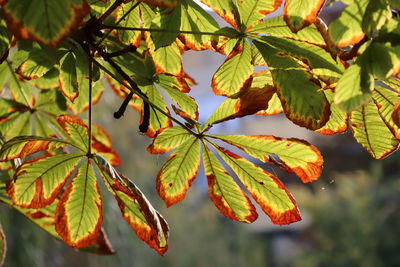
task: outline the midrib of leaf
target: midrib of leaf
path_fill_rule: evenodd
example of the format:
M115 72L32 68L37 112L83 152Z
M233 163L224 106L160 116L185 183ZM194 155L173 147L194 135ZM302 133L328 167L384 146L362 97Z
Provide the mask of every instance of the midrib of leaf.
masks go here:
M87 185L88 175L90 160L87 160L87 166L85 175L85 179L84 188L85 188L83 196L83 201L82 210L80 214L79 224L78 225L74 239L75 241L78 236L80 228L82 225L82 221L85 208L86 198L86 193Z
M80 154L71 158L69 158L54 165L53 165L47 169L31 183L26 188L20 196L19 200L21 200L22 197L31 186L39 179L48 172L54 168L57 167L62 164L70 160L76 159L77 158L85 156L82 154Z
M6 62L12 77L16 83L17 85L17 87L21 94L23 96L27 106L31 109L32 108L29 102L28 98L25 93L23 89L21 88L19 80L17 78L9 60L6 60Z
M371 149L371 151L374 155L374 158L378 157L377 156L374 150L373 152L373 146L372 146L368 132L366 121L365 106L365 105L362 106L362 110L361 112L362 116L363 126L367 141L368 145Z
M195 137L192 143L189 148L185 151L184 156L183 158L185 159L181 161L179 165L177 170L180 170L186 158L189 153L190 150L194 145L197 141L197 140ZM181 182L185 180L181 179ZM179 171L175 172L178 173L178 172Z
M207 158L209 162L210 167L212 170L213 174L217 173L216 172L214 169L209 153L213 153L212 152L207 150L205 142L202 139L202 142L204 149L203 149L206 154ZM227 199L225 195L224 190L221 190L222 187L221 186L219 183L219 182L215 175L215 182L217 183L221 193L225 201L232 210L235 210ZM235 215L236 217L236 213L235 211Z
M228 155L219 148L219 146L214 143L210 141L209 141L211 144L228 158L229 158L230 161L231 162L244 172L250 177L251 177L254 183L255 180L257 184L257 179L250 174L247 170L243 168L233 160L232 159L231 160L229 155ZM263 186L270 194L274 196L278 199L283 203L287 203L279 197L266 187L264 183L264 186ZM290 208L287 204L287 209L291 209ZM276 188L279 189L281 188ZM283 190L282 188L281 190Z

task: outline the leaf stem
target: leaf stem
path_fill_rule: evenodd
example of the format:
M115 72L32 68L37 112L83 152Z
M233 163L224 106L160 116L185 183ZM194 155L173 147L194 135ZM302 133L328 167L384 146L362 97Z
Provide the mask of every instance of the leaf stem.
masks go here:
M88 57L89 63L89 107L88 114L89 118L89 123L88 128L89 126L88 133L89 131L88 150L87 154L89 158L90 157L92 156L91 150L92 136L92 82L93 70L93 66L92 57L91 56ZM90 55L90 51L89 54Z
M193 31L177 30L159 29L143 28L131 27L127 27L108 25L104 25L103 23L102 28L105 29L124 30L128 30L144 32L157 32L170 33L187 34L200 35L204 35L221 36L232 37L232 35L222 33L214 32L197 32Z

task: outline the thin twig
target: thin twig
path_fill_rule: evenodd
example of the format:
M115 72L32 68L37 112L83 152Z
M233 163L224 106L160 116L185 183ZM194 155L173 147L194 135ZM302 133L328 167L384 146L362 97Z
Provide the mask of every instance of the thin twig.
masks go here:
M113 13L123 2L123 0L116 0L101 16L101 17L97 19L97 22L101 22L103 21Z
M187 34L200 35L204 35L221 36L232 37L232 34L227 34L215 32L197 32L193 31L177 30L159 29L143 28L131 27L127 27L108 25L104 25L100 26L104 29L124 30L128 30L144 32L157 32L170 33Z
M89 136L88 152L88 157L91 157L92 155L91 151L92 135L92 85L93 67L92 58L91 56L88 57L89 63L89 108L88 112L89 120ZM90 51L88 51L89 55L90 55Z

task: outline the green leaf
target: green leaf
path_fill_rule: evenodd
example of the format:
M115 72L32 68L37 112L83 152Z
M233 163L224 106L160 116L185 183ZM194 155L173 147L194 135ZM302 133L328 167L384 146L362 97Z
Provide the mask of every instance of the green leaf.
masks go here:
M371 91L374 85L374 78L372 74L367 72L364 66L356 62L356 64L351 65L344 73L342 77L339 81L335 89L334 102L336 104L346 111L350 111L369 101L372 93Z
M337 46L342 47L358 43L360 41L364 38L365 34L362 29L362 22L369 0L360 0L358 1L352 1L342 12L339 18L338 18L329 24L329 34L332 40Z
M213 32L218 31L219 27L217 23L211 15L210 15L192 0L181 0L181 31L202 32ZM187 47L194 50L199 50L208 49L212 47L212 42L216 37L206 34L180 34L180 38Z
M174 7L178 5L180 1L181 0L139 0L142 2L146 3L150 5L164 7Z
M73 153L71 154L64 154L39 158L26 162L17 169L14 179L7 188L7 191L16 206L35 208L41 208L52 203L59 194L60 193L68 178L72 173L75 167L80 161L84 155L80 153Z
M344 111L337 105L333 102L333 93L331 90L327 89L328 90L324 90L324 92L330 104L331 114L327 123L321 128L316 130L316 132L327 135L332 135L337 133L341 133L346 131L348 127L347 126L348 117L346 112Z
M211 199L223 215L233 220L250 223L256 220L258 216L255 208L247 196L225 169L212 152L203 144L203 163L208 182L208 192Z
M78 96L79 95L77 75L76 66L75 61L76 61L75 57L73 53L68 53L61 59L60 64L61 65L60 72L59 81L60 89L63 93L70 101L74 101Z
M59 87L59 80L58 78L60 74L59 75L59 71L57 67L54 67L51 69L41 77L37 79L35 79L31 81L37 88L44 89L51 89Z
M21 39L26 39L36 41L55 47L59 45L61 41L69 36L80 26L83 19L89 12L90 8L86 0L61 0L57 1L41 0L7 0L3 5L4 16L11 32Z
M217 146L218 152L222 159L229 165L252 196L262 209L270 218L273 223L283 225L292 223L301 220L300 214L294 199L284 186L282 182L271 174L243 158L221 147Z
M398 125L394 121L392 117L393 110L394 110L396 105L400 100L398 94L390 90L379 87L375 87L374 92L373 90L372 98L374 102L378 107L378 111L382 119L393 134L396 138L400 140L400 129Z
M37 152L42 151L54 149L65 146L70 143L60 139L55 138L32 136L28 136L24 137L18 136L6 142L1 146L0 153L0 161L9 161L18 158L24 159L28 156Z
M99 188L93 168L92 168L90 160L87 160L82 163L73 179L68 185L57 206L55 217L56 226L55 227L57 232L68 245L77 248L82 248L96 243L102 222L102 203Z
M0 201L11 207L23 215L32 222L55 238L61 241L61 238L58 234L55 229L55 216L56 208L59 202L58 198L51 204L43 208L37 209L33 209L23 208L13 205L11 201L7 198L1 197L1 189L0 191ZM97 254L106 255L110 255L115 253L108 239L106 234L102 228L99 233L95 244L91 245L91 246L80 249L80 251L88 252Z
M14 112L4 120L1 122L0 127L0 132L6 140L10 139L17 136L22 136L31 135L32 131L31 114L26 112L22 113L18 112Z
M82 120L77 117L70 115L62 115L57 118L58 122L61 126L67 135L68 136L64 136L69 140L72 145L79 149L83 151L87 151L88 147L88 127Z
M190 138L170 155L168 159L159 172L157 176L157 191L161 198L162 198L168 207L184 199L188 189L196 177L200 164L200 146L198 140L195 138Z
M50 60L49 59L48 55L45 50L35 48L37 49L30 50L28 59L25 61L18 67L17 72L26 79L36 79L43 76L46 73L53 67L54 63Z
M3 265L6 255L6 237L3 230L1 223L0 224L0 266L4 266Z
M179 126L174 126L161 130L154 139L152 143L147 149L147 151L153 154L162 154L170 151L178 147L184 143L191 138L191 134L185 129Z
M322 47L327 46L319 30L315 25L311 25L303 29L298 31L297 33L293 33L287 25L282 15L274 18L267 19L256 25L248 30L247 29L247 33L264 33L278 37L282 37L312 44Z
M181 84L177 78L169 75L162 74L158 75L159 81L158 85L166 91L173 101L175 101L179 106L186 114L182 114L194 120L197 120L199 115L198 112L198 107L195 99L180 90ZM187 83L185 87L189 88ZM185 83L184 81L181 83Z
M168 46L174 42L177 39L180 27L181 19L181 8L177 7L178 8L170 8L162 9L159 14L153 19L151 28L161 30L158 32L152 32L151 34L156 50L161 47Z
M237 4L242 24L247 28L251 27L257 23L257 22L261 22L264 17L269 14L272 13L280 7L282 2L281 0L246 0L244 1L237 1Z
M153 58L156 69L156 73L168 73L176 76L180 76L183 71L182 64L182 55L180 49L176 43L172 43L170 46L161 47L156 50L152 50L152 44L148 44L150 51L151 57Z
M371 38L375 30L379 30L382 28L388 19L390 19L392 16L391 10L389 4L389 0L377 0L369 2L362 20L362 28L364 32Z
M9 32L7 28L6 22L5 22L3 14L1 14L0 23L0 65L7 57L9 49L11 46L11 42L12 36ZM0 264L1 267L1 263Z
M140 10L139 6L134 9L127 15L125 13L138 3L135 1L133 1L128 3L120 5L116 13L115 19L118 21L125 15L125 19L120 22L118 26L125 27L141 28L140 14ZM117 32L119 40L126 45L131 45L140 46L140 40L142 35L140 31L126 30L118 30Z
M319 178L322 171L323 159L319 151L313 146L306 141L294 138L285 139L269 135L207 135L213 138L217 138L241 149L253 157L265 162L270 162L284 168L289 171L293 171L303 182L310 182ZM281 164L274 159L276 155L284 165Z
M254 72L254 68L251 62L252 59L251 54L251 50L250 46L248 42L244 40L243 43L243 49L239 51L238 47L233 51L231 53L226 60L218 69L214 75L212 79L212 87L215 94L219 95L230 96L234 96L240 92L240 91L248 89L251 84L252 78L251 74Z
M38 112L36 113L43 113L43 112L57 116L66 113L67 107L66 99L62 93L57 89L51 89L47 90L41 90L36 100L34 107Z
M371 101L351 113L351 125L355 139L376 159L381 159L392 153L393 151L397 149L399 141L394 136L380 116L378 108L374 102Z
M89 90L86 90L81 88L79 91L79 96L75 99L73 103L68 101L68 107L73 113L78 114L79 114L85 111L89 108ZM104 91L104 86L100 80L99 82L93 83L92 86L92 103L90 104L94 105L98 103ZM88 78L85 82L89 82Z
M290 120L299 125L307 128L313 130L320 128L328 121L330 114L329 104L324 94L321 89L322 86L316 83L306 69L302 68L296 60L289 56L281 52L276 48L265 42L257 42L254 43L264 58L270 68L276 89L286 115ZM313 57L318 60L318 55L309 52L311 58ZM327 67L331 64L322 60L319 61ZM284 45L285 43L284 39L279 39L279 44ZM278 37L268 36L267 42L271 37L273 41Z
M166 222L162 216L155 210L143 194L136 186L120 173L115 170L112 166L107 163L104 164L103 159L97 157L96 162L99 168L101 175L105 182L109 191L113 194L117 201L123 217L129 223L140 239L144 241L161 255L167 251L168 247L168 242L167 244L169 228Z
M239 13L236 6L232 0L221 1L209 0L199 0L203 3L211 8L227 22L233 26L234 28L238 29L240 28L240 24Z
M317 16L325 1L326 0L286 0L284 7L284 17L287 24L293 32L297 32L302 29L313 23L317 20Z

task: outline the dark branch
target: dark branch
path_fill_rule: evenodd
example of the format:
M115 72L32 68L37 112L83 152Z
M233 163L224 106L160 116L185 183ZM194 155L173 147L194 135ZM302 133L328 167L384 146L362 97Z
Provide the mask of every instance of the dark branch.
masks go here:
M128 105L133 96L134 92L132 91L130 91L130 92L126 97L118 110L118 111L113 113L114 118L117 119L121 118L123 116Z

